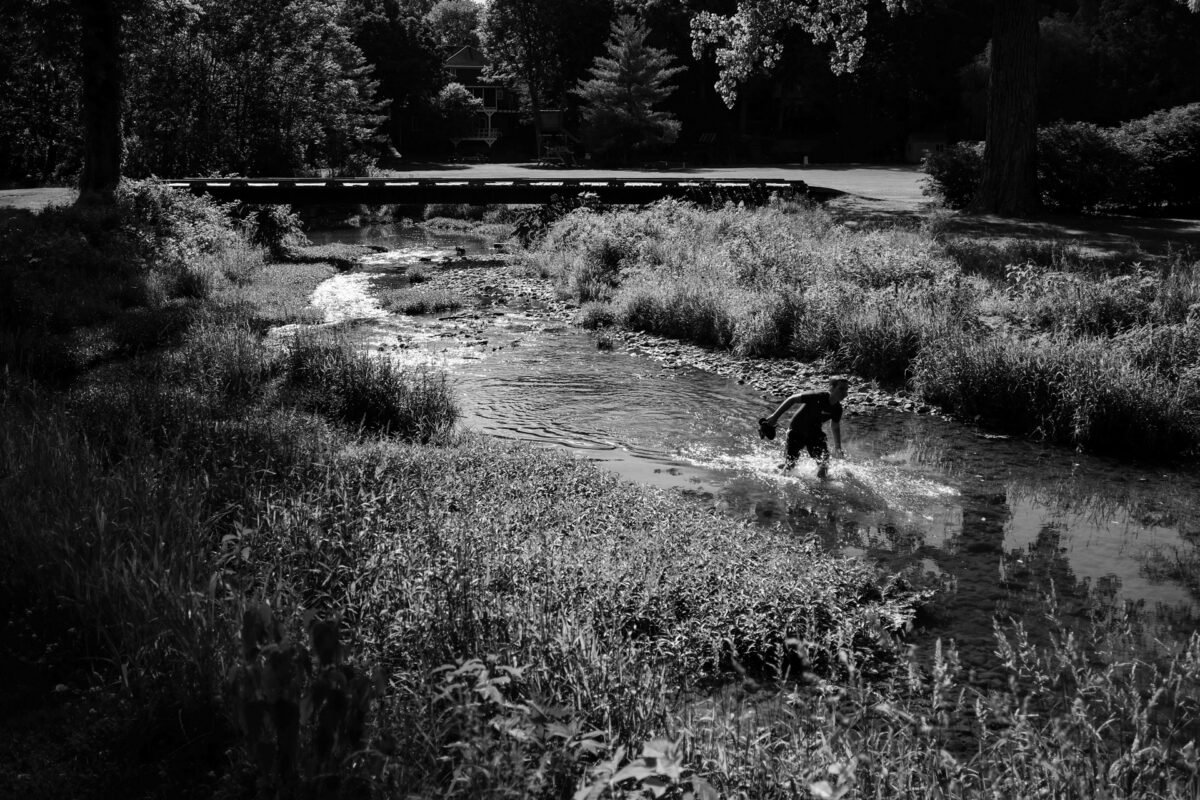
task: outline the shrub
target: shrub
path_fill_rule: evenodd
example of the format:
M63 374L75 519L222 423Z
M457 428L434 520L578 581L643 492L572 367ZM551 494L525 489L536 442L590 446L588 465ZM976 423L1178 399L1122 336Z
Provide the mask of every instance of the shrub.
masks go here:
M289 205L242 204L237 211L245 232L251 242L266 249L275 258L282 258L291 247L297 247L309 244L307 237L303 233L303 223L300 215L294 212Z
M582 305L576 317L577 324L586 329L596 329L611 326L616 322L616 316L611 303L598 301L588 301Z
M470 221L482 221L487 211L490 207L485 205L476 205L463 203L455 204L435 204L427 204L424 208L422 216L424 220L428 221L441 218L448 219Z
M973 143L957 143L941 151L928 153L922 161L922 169L928 177L923 181L922 190L923 194L934 197L948 207L956 209L966 208L972 202L982 177L983 161L983 142Z
M1144 118L1124 123L1116 133L1116 138L1135 164L1127 203L1133 207L1192 206L1200 201L1200 102L1154 113Z
M288 374L293 385L300 390L299 399L303 405L361 430L380 432L408 440L427 442L448 431L457 419L459 414L444 375L422 367L406 371L391 362L357 350L345 340L298 335L288 346Z
M1089 211L1107 207L1134 210L1167 207L1191 207L1200 201L1200 102L1157 112L1114 129L1104 129L1089 123L1056 123L1038 130L1039 186L1043 202L1051 209L1067 212ZM968 207L982 177L982 144L960 144L926 156L922 166L928 177L923 186L923 193L937 198L950 208Z
M201 255L215 253L237 243L238 239L228 208L205 197L198 197L182 189L172 187L155 180L134 181L123 180L116 194L116 205L123 223L143 249L143 257L161 267L191 262Z
M1200 442L1200 433L1177 386L1164 386L1159 374L1137 366L1107 339L1070 340L1060 336L1047 341L1023 341L997 336L979 339L959 334L936 339L918 355L913 366L913 386L925 399L1016 433L1037 435L1047 440L1113 453L1149 453L1165 456L1187 452Z
M1074 213L1093 210L1115 203L1120 188L1128 183L1130 170L1129 157L1110 131L1086 122L1059 122L1038 130L1038 186L1044 206L1062 212Z

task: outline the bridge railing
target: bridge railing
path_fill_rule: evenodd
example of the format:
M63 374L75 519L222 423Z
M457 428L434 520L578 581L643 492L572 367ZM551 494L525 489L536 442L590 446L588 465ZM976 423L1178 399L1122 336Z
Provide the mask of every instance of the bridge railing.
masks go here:
M208 194L221 201L239 200L267 204L427 204L431 203L508 204L544 204L556 197L572 197L584 193L594 194L602 203L641 204L668 197L686 198L704 201L725 198L761 202L775 192L814 196L806 182L794 180L756 179L602 178L557 179L351 178L267 178L187 179L167 181L169 185L187 189L195 194Z

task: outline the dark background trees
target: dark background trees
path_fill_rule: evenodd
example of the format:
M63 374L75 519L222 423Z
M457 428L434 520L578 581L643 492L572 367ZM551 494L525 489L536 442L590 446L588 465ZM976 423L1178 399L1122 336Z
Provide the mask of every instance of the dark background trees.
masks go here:
M0 181L11 184L86 179L89 185L111 185L114 159L130 175L241 172L248 174L293 173L315 169L360 170L376 159L431 156L447 151L434 99L450 79L442 65L450 52L480 40L493 60L493 74L522 95L528 134L504 143L517 158L534 154L534 107L563 109L569 132L586 139L580 98L570 93L600 53L611 22L620 13L635 12L649 28L648 44L665 50L685 69L662 108L681 121L679 140L667 156L676 160L745 161L901 161L917 135L946 141L982 139L986 133L988 86L1005 51L990 48L995 8L1022 8L1027 40L1031 17L1037 22L1034 125L1066 120L1112 125L1165 108L1200 101L1200 70L1194 69L1200 17L1179 0L923 0L918 12L891 14L882 0L824 0L812 7L852 9L844 21L767 18L765 32L750 53L694 54L692 22L708 13L727 19L739 9L739 0L491 0L484 14L466 0L100 0L23 0L0 7ZM715 87L723 71L738 94L727 107ZM1019 145L1005 142L997 160L1008 170ZM80 52L94 65L117 53L107 68L80 68ZM792 0L754 0L759 6L786 10ZM854 72L830 71L830 60L857 63ZM1010 120L1014 113L1000 106L992 114ZM813 30L829 35L814 43ZM1024 100L1027 88L1009 93ZM116 105L121 116L103 116Z

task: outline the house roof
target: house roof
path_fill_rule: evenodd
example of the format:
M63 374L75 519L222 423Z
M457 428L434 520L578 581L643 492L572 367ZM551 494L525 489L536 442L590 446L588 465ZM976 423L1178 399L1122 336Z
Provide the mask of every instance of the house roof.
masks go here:
M481 68L487 66L488 62L480 50L470 46L465 46L456 52L447 59L445 63L446 67L473 68Z

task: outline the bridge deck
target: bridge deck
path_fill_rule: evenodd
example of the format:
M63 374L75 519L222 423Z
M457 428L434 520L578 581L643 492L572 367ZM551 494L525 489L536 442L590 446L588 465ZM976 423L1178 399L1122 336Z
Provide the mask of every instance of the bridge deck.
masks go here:
M755 179L734 179L638 178L538 179L368 178L260 178L190 179L167 181L170 186L185 188L196 194L209 194L219 201L240 200L253 203L302 205L309 204L426 204L430 203L513 204L543 204L551 201L554 196L566 197L592 192L601 202L639 204L670 197L706 200L723 197L761 201L776 192L813 196L819 194L801 180Z

